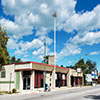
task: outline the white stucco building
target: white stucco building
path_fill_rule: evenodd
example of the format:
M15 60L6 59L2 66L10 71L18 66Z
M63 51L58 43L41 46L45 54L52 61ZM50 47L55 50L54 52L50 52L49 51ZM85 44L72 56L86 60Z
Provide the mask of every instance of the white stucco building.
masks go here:
M83 74L81 73L82 74L77 74L77 71L72 69L62 67L58 66L56 66L56 70L55 77L56 75L55 81L55 85L54 82L54 74L53 76L54 65L45 64L46 70L46 77L44 77L44 65L43 63L31 62L24 62L20 63L14 64L3 65L1 69L0 70L0 91L10 91L14 88L15 88L20 91L27 90L33 90L39 88L43 88L44 90L44 80L47 86L48 85L52 90L52 88L61 87L67 87L76 86L76 84L78 85L83 83L79 81L82 81Z

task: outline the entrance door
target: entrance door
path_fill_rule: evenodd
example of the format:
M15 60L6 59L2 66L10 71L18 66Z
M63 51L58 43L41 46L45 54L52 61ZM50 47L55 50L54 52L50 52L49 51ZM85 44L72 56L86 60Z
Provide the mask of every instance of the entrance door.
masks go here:
M29 90L30 88L30 83L31 71L23 71L23 90Z
M71 76L71 85L73 88L74 84L74 78L75 77Z
M29 90L30 88L30 77L23 77L23 89L25 90Z

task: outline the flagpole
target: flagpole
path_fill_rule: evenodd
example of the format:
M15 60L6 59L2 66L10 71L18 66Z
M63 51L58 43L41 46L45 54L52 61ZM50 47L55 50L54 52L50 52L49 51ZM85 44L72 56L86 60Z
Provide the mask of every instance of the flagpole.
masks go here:
M56 16L54 19L54 70L56 74Z
M56 12L52 15L54 18L54 83L53 81L54 85L53 88L55 88L55 80L56 68Z

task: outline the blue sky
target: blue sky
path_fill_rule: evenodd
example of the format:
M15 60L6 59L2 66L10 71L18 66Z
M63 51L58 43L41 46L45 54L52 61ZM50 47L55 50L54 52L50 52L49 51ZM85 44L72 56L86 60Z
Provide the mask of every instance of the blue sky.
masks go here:
M56 10L57 12L57 30L56 43L57 41L56 47L57 61L57 65L62 65L66 66L75 64L79 59L80 57L85 59L85 62L88 58L89 59L93 61L96 61L98 70L100 71L100 19L100 0L38 0L38 3L37 0L0 0L0 24L7 30L7 34L8 34L10 38L7 46L10 53L10 56L17 56L15 57L20 58L24 61L32 61L41 62L43 58L44 50L44 41L46 38L47 48L47 55L53 55L54 50L53 46L54 42L53 22L54 20L52 16L52 15ZM86 57L85 54L89 54Z

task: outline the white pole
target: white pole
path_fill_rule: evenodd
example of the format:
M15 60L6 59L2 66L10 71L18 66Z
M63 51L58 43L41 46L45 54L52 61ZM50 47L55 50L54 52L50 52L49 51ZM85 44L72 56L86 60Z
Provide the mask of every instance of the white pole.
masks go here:
M56 76L55 78L56 70L56 19L57 15L56 17L56 12L52 15L54 18L54 66L53 75L52 79L53 77L52 85L53 87L51 88L55 88L55 82Z
M56 17L54 17L54 88L55 86L55 80L56 68Z
M54 59L54 63L55 67L54 67L56 71L56 16L54 19L54 57L55 55Z

